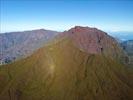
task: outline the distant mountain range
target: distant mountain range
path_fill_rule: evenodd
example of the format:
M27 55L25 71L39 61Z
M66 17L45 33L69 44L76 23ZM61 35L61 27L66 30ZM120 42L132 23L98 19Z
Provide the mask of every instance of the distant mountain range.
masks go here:
M95 28L77 26L69 30L57 35L43 46L37 50L31 55L23 59L14 62L10 64L2 65L0 67L0 100L133 100L133 71L132 67L128 67L121 62L121 57L125 56L124 52L117 41L106 33L100 30Z
M1 50L0 55L0 60L1 64L9 63L17 59L24 58L28 56L34 52L34 51L42 46L44 46L45 43L47 43L47 41L51 39L56 35L59 33L59 32L47 30L41 29L37 30L28 31L20 32L13 32L0 34L0 46Z
M126 53L128 55L128 59L127 60L128 64L131 64L133 67L133 40L127 40L129 41L125 41L121 43L121 45L123 49Z
M125 41L121 43L121 44L123 48L127 53L129 55L133 55L133 40L127 40L129 41Z

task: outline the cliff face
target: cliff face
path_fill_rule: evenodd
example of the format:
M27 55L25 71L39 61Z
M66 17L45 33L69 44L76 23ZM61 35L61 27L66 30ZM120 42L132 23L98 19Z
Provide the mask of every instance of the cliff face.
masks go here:
M133 70L131 69L130 71L117 60L114 57L110 56L113 52L108 55L108 51L104 51L105 47L103 47L103 51L99 49L99 40L98 36L102 36L106 39L108 37L112 41L114 40L104 33L99 35L94 34L91 37L91 33L86 34L86 29L88 32L88 28L80 28L84 30L76 32L75 28L68 31L69 32L65 32L55 39L55 41L50 43L46 46L41 48L32 55L31 56L8 65L1 66L0 73L0 99L3 100L132 100L133 98ZM111 47L113 43L108 43L109 47ZM94 40L86 39L92 37ZM101 39L100 43L105 41ZM106 57L103 52L102 51L106 53ZM88 43L87 41L90 40L91 41ZM89 47L89 43L92 45ZM89 48L92 46L93 49ZM74 33L70 33L74 31ZM94 48L93 46L92 44L94 44ZM115 50L116 48L111 50ZM96 29L91 29L94 30Z
M114 57L118 57L118 56L120 57L122 53L122 51L119 45L115 39L107 34L107 33L104 32L95 28L83 27L77 26L73 28L68 31L64 32L64 34L68 35L72 40L75 45L81 50L88 53L93 54L103 54L107 56Z

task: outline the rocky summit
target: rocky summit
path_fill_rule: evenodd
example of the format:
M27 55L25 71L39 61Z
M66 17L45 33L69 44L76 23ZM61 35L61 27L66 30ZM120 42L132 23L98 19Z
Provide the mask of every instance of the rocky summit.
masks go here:
M75 26L75 27L63 33L64 34L65 34L70 37L74 44L81 50L90 54L104 54L110 56L118 56L119 54L119 57L122 51L119 45L116 40L112 37L110 36L106 33L96 28L84 27L79 26Z

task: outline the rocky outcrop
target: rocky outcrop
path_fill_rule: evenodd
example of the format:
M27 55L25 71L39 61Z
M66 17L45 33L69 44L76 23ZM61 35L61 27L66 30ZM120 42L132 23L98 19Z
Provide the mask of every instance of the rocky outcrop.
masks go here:
M84 27L79 26L75 26L75 27L69 30L64 32L64 34L70 37L71 37L72 40L75 45L81 50L88 53L93 54L102 54L114 57L120 57L122 53L122 51L119 45L116 40L112 37L110 36L106 33L96 28Z

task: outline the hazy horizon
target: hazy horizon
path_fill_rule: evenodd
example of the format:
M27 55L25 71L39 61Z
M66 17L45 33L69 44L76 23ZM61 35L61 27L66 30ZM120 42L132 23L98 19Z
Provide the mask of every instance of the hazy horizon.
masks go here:
M1 0L1 28L0 33L8 32L21 31L27 30L42 29L42 28L51 30L62 31L69 29L77 25L80 26L84 26L95 27L107 32L117 32L122 31L133 32L133 16L132 12L133 6L133 1L129 0L122 0L116 1L112 0L108 1L100 0L99 1L95 0L89 0L91 1L83 0L77 0L79 1L74 0L70 1L71 0L61 0L63 1L58 0L52 1L54 0L44 0L46 1L38 0L39 1L31 0L26 0L28 1L22 0L11 0L13 1L7 0Z

